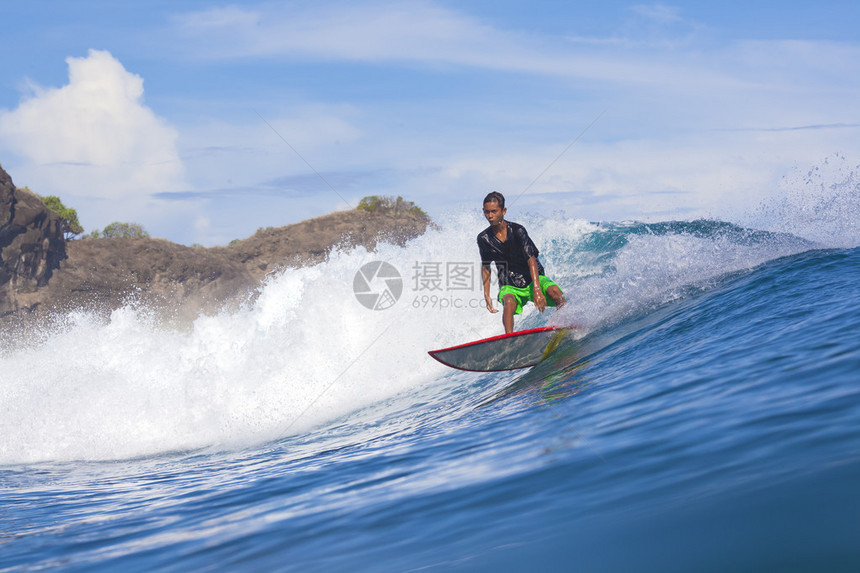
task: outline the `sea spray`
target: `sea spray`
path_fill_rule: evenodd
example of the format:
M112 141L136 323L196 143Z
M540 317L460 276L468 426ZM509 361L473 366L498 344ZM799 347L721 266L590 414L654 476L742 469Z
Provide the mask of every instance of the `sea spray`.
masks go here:
M826 248L848 248L860 245L860 165L852 165L844 155L836 154L825 159L817 165L804 167L798 166L790 173L783 177L775 194L750 215L740 218L743 223L752 227L788 233L811 240Z
M466 375L452 373L428 357L425 351L502 333L500 314L489 314L484 307L475 235L487 224L477 211L443 217L438 227L402 246L382 243L373 253L361 248L334 250L323 264L272 273L244 308L198 317L189 328L177 329L163 323L144 307L130 303L104 319L82 310L58 318L64 327L0 354L0 463L85 459L117 459L204 448L243 447L301 433L384 400ZM558 214L549 218L526 215L510 218L526 225L538 245L548 274L565 289L569 306L541 314L530 304L517 320L517 328L576 324L593 331L718 284L721 278L807 248L809 243L778 234L756 234L723 222L597 225ZM384 310L370 310L356 299L354 291L356 271L372 261L385 261L398 270L403 286L399 300ZM447 272L458 268L456 282Z

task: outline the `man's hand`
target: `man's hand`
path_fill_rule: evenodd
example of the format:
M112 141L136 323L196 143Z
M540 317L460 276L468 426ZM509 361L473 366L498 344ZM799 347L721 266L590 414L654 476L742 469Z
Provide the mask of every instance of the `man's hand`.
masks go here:
M531 256L528 260L528 265L532 281L533 301L541 313L546 309L546 301L541 289L537 264L537 260L535 256Z
M534 290L534 302L536 306L541 314L546 308L546 301L544 296L540 289Z
M490 313L496 313L499 311L493 307L492 299L488 297L485 298L485 303L487 308Z
M491 274L489 265L483 266L482 264L481 274L482 272L482 281L486 307L490 313L496 313L499 311L494 308L490 294L490 284Z

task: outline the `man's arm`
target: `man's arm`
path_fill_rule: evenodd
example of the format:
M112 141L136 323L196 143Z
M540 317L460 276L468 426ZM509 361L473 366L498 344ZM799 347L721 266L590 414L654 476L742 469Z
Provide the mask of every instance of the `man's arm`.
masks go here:
M491 270L489 265L482 265L481 269L485 303L489 312L497 314L498 310L494 308L490 292L490 286Z
M546 309L546 301L544 296L540 287L538 267L537 266L537 260L535 256L531 256L528 260L528 265L531 277L534 297L534 302L540 313Z

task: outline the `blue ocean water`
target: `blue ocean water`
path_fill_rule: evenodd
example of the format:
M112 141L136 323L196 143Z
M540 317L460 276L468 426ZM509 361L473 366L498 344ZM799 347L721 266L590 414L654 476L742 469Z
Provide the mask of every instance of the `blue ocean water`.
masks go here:
M479 289L430 288L429 271L474 264L474 236L484 223L476 213L451 216L437 229L403 247L335 252L324 264L275 274L243 308L200 318L192 324L168 324L134 303L104 319L83 311L56 318L56 331L28 340L4 338L0 358L0 570L131 571L277 570L281 571L858 571L860 566L860 252L850 220L825 238L796 232L759 230L719 221L595 224L559 217L521 217L540 247L546 269L566 290L569 306L542 314L528 310L517 327L575 323L579 327L547 361L528 371L479 374L447 370L427 356L425 351L501 332L500 318L474 306ZM403 274L403 294L393 307L372 312L357 302L351 291L356 269L373 259L389 261Z

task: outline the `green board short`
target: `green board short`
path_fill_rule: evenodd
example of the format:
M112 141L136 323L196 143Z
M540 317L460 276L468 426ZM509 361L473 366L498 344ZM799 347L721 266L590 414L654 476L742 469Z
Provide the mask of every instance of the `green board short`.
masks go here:
M533 293L533 283L524 288L519 288L507 285L501 287L497 298L499 302L503 304L503 297L507 294L512 294L516 297L517 304L515 315L521 314L524 304L529 301L534 302ZM547 289L551 286L559 286L547 277L543 275L538 275L541 290L546 300L547 306L556 306L555 301L547 295Z

